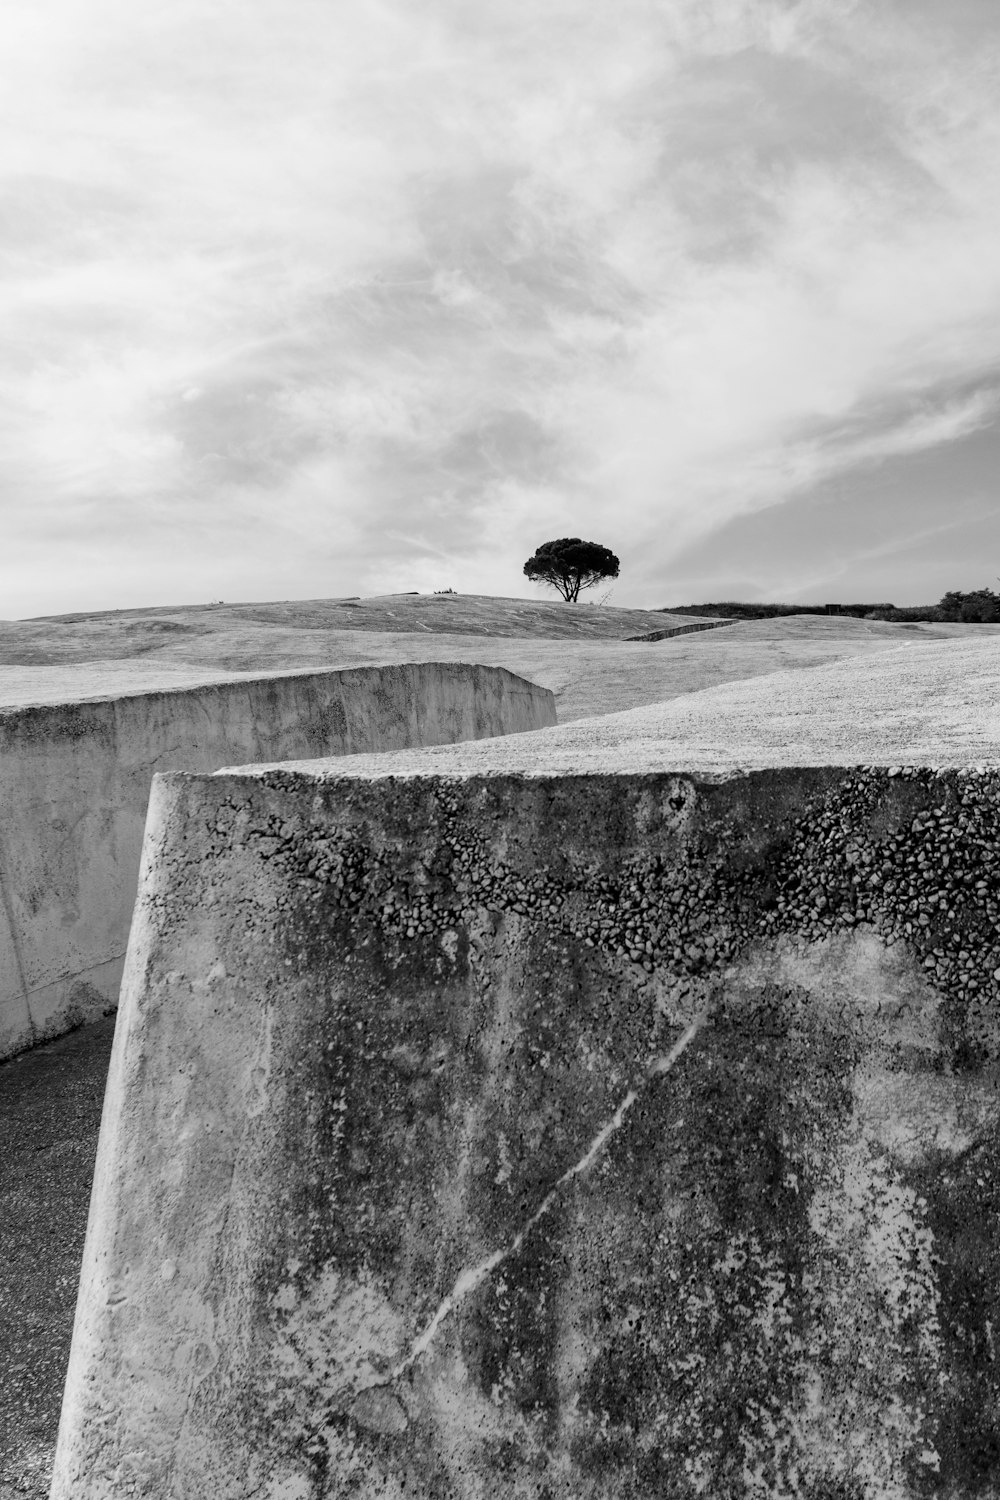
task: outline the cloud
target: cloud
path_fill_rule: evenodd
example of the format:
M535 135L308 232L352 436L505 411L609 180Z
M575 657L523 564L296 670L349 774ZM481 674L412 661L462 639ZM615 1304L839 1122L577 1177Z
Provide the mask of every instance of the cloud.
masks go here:
M377 0L347 12L322 0L178 0L135 7L120 0L8 0L1 96L12 148L0 173L0 471L11 549L7 599L57 609L61 590L80 590L79 549L90 537L89 603L119 602L123 575L140 603L210 588L208 594L364 592L396 586L518 591L521 561L544 535L586 534L614 545L637 601L681 548L741 514L795 500L834 475L961 440L992 420L1000 341L998 24L973 3L864 6L837 0L624 0L612 9L572 0L473 8L453 0Z

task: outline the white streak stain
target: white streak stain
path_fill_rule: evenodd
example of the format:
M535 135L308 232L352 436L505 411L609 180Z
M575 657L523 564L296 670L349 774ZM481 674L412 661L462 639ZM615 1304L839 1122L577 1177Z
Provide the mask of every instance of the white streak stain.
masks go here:
M668 1073L696 1036L707 1016L704 1010L690 1023L669 1052L650 1063L641 1082L628 1091L610 1119L597 1133L584 1155L561 1175L534 1212L504 1248L498 1249L476 1266L462 1272L426 1327L413 1343L409 1353L379 1384L389 1384L408 1372L429 1349L440 1327L460 1303L505 1261L518 1252L531 1232L549 1211L564 1188L577 1177L587 1172L613 1135L617 1133L639 1097L653 1080Z

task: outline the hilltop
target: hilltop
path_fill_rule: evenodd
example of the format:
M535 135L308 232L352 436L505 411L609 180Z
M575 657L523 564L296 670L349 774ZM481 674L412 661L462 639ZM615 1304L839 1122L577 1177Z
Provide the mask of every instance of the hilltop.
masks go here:
M308 632L376 632L561 639L620 639L698 622L692 616L675 619L661 611L622 609L607 605L455 594L407 594L360 598L154 607L49 616L26 620L0 622L0 663L61 662L131 657L159 652L164 645L207 636L252 637L263 629Z

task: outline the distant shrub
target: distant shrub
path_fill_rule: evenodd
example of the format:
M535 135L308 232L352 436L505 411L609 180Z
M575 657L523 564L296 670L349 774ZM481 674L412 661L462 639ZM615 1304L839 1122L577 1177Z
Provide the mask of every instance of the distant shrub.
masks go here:
M872 617L875 611L893 611L894 607L891 603L840 604L836 603L819 605L724 601L690 605L662 607L662 613L713 615L720 618L751 619L779 618L792 615L847 616L858 618Z
M954 591L945 594L940 602L940 618L947 621L970 623L1000 623L1000 597L989 588L966 593Z
M945 594L938 604L897 607L890 602L850 604L835 603L819 605L722 601L676 606L664 606L659 612L675 614L712 615L717 617L752 620L799 615L841 616L895 623L931 622L1000 623L1000 595L988 589L967 592L953 591Z
M932 622L939 621L942 617L939 607L935 605L919 606L895 608L890 611L889 618L894 622L900 623L915 622Z

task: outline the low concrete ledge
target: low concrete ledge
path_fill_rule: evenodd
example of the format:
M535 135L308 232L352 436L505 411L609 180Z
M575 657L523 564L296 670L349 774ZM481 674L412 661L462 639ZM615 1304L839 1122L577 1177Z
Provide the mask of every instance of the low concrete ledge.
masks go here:
M270 675L176 689L109 694L72 702L0 708L0 1058L92 1018L116 1004L136 887L150 780L158 770L179 769L213 771L224 763L429 746L541 728L555 723L553 694L505 670L450 662ZM80 673L80 692L92 692L100 673L90 668Z
M737 624L737 619L721 619L709 621L702 621L623 638L628 641L639 642L655 642L681 635L705 631Z
M643 1500L647 1497L985 1497L995 1492L1000 1400L994 1341L1000 1318L999 773L839 767L764 771L741 777L642 775L351 778L295 772L157 777L114 1048L52 1500L212 1496L222 1500L318 1500L325 1496Z

